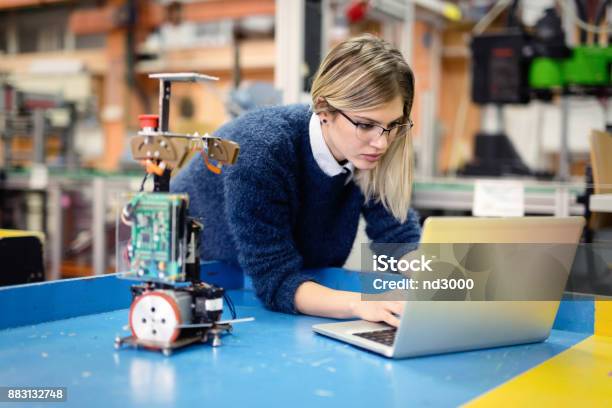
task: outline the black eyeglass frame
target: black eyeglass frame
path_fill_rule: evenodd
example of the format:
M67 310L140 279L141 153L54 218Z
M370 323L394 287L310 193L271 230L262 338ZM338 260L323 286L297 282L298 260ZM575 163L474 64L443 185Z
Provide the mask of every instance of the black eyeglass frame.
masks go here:
M408 129L412 129L414 126L414 124L410 118L408 118L408 123L403 124L399 124L388 129L382 126L372 123L357 122L352 119L345 113L341 110L332 107L333 111L331 112L338 112L350 122L356 128L356 132L359 128L359 125L366 125L376 127L382 130L381 131L378 136L379 139L385 132L390 136L392 131L403 126L408 126Z

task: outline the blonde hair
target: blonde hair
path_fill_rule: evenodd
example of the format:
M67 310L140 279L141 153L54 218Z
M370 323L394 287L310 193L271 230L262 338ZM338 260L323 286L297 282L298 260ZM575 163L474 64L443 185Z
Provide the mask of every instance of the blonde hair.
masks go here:
M337 110L360 111L374 109L391 101L399 95L404 101L402 124L408 122L414 99L414 74L398 49L383 40L368 34L347 40L337 45L327 54L314 77L311 93L315 113L326 111L332 113ZM373 199L380 203L400 222L405 222L408 216L412 189L412 147L408 126L402 126L400 133L388 148L377 166L371 170L356 170L355 181L363 193L367 202Z

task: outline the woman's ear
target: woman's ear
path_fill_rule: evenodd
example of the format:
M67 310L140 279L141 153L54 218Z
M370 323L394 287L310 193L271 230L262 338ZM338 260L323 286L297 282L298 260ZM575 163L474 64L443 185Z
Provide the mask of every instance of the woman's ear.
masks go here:
M331 121L332 117L331 113L329 111L328 113L329 106L328 101L327 103L326 99L321 96L318 96L315 103L315 108L320 111L316 114L319 116L319 119L322 125L327 123Z
M328 104L324 97L320 96L318 96L314 104L314 107L319 111L327 109L328 105Z

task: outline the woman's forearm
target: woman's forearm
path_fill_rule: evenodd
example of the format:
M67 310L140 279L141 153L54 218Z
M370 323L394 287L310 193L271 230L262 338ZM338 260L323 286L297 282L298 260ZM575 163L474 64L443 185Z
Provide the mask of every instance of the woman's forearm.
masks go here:
M312 281L308 281L300 285L297 290L295 296L295 306L300 313L311 315L341 319L356 317L355 308L356 304L360 301L361 293L336 290L328 288Z

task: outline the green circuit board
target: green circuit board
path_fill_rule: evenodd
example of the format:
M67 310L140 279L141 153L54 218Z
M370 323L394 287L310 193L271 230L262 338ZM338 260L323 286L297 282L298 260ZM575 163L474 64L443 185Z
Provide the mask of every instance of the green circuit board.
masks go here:
M185 280L183 257L184 251L184 235L183 228L187 199L187 195L162 193L140 193L132 198L130 206L132 225L131 231L130 258L130 269L139 279L173 282Z

